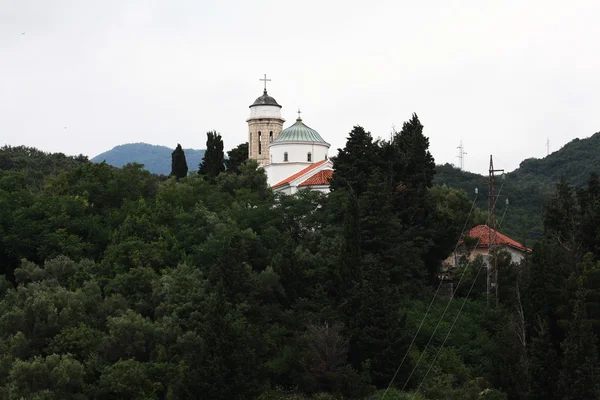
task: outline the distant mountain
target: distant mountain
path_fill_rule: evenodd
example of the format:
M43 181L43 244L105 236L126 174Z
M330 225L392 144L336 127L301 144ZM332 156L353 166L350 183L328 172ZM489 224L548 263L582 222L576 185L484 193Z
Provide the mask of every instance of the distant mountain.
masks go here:
M117 146L91 159L92 162L98 162L106 161L106 163L120 168L128 163L136 163L143 164L146 169L152 173L168 175L171 171L171 154L174 149L165 146L153 145L145 143L131 143ZM205 150L188 149L184 149L185 154L188 167L190 171L197 170L200 163L204 155Z
M575 139L568 143L559 150L542 159L530 158L521 162L519 168L505 175L505 179L498 177L496 181L496 194L501 189L500 197L497 203L497 220L505 216L500 230L517 240L529 242L540 237L543 232L542 221L542 211L543 205L549 195L553 193L556 184L563 178L570 184L576 187L585 186L590 175L594 171L600 174L600 131L590 137L583 139ZM488 176L462 171L450 165L450 164L437 166L437 173L433 183L465 190L470 196L475 197L474 189L478 188L477 204L483 211L488 209ZM508 209L505 203L507 198L509 202Z

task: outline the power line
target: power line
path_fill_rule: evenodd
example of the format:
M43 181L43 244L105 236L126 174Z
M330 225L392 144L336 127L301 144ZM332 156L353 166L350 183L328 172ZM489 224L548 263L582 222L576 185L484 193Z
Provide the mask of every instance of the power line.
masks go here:
M413 398L419 391L426 378L442 350L463 308L476 282L480 272L485 262L482 261L479 268L477 273L470 287L466 297L465 297L461 306L455 318L440 347L422 380L414 393ZM506 207L503 214L501 221L499 225L502 223L508 207Z
M396 370L389 384L381 398L383 400L385 396L391 387L406 358L416 339L430 310L441 287L443 283L443 278L438 285L438 286L422 320L408 348L405 353L400 364ZM478 196L478 192L476 188L476 195L472 203L469 213L465 222L454 250L455 254L461 239L464 232L469 221Z
M430 344L438 329L451 303L454 298L455 291L453 291L449 300L433 332L424 349L412 370L402 389L403 390L405 389L410 379L416 370L417 367ZM457 282L457 287L459 286L466 272L466 268L461 275L458 284ZM483 235L484 234L480 235L475 247L476 249L479 244ZM504 185L504 181L500 188L499 193L500 194ZM499 196L499 194L497 198L496 196L496 201Z

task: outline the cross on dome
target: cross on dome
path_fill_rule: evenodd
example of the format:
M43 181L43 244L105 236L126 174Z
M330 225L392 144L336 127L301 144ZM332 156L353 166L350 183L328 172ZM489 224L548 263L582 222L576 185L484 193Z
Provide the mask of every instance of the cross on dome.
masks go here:
M297 121L301 121L302 120L301 117L301 111L299 107L297 112L298 114L298 116Z
M260 79L259 80L259 81L263 81L264 83L264 92L266 95L267 91L266 86L267 81L271 81L271 79L267 79L267 75L265 74L264 73L264 78Z

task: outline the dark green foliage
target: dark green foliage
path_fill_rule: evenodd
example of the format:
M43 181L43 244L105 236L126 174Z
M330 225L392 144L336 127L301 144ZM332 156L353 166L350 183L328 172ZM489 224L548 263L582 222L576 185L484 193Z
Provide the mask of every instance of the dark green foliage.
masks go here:
M581 287L578 292L574 312L573 319L566 337L562 344L563 356L563 367L560 374L559 389L563 399L571 400L597 398L600 394L600 367L597 349L597 338L594 334L591 325L587 319L585 308L586 291Z
M4 152L0 174L0 260L5 276L0 281L0 399L110 399L117 398L180 399L204 397L214 399L380 399L405 355L406 359L386 398L445 399L514 399L556 395L559 386L588 397L594 375L595 352L582 352L582 343L592 343L600 319L597 178L577 192L564 184L540 214L546 217L545 234L525 262L517 268L504 253L497 255L502 271L500 308L488 308L478 284L462 307L467 290L460 287L429 347L425 348L448 302L439 296L426 315L435 288L440 262L452 251L465 220L473 226L486 218L479 209L470 210L474 196L453 188L433 185L435 169L421 123L415 115L391 141L374 141L364 129L355 126L345 148L338 154L332 194L303 191L294 196L275 195L267 185L265 173L254 160L245 160L243 145L230 152L229 171L224 174L221 137L211 131L204 171L206 178L194 175L161 181L136 163L120 168L65 159L39 176ZM416 366L406 388L420 393L399 392ZM35 152L39 165L54 164ZM525 331L526 347L518 340Z
M232 172L237 173L242 164L248 159L248 142L239 145L231 150L227 152L227 160L225 161L226 167L228 172Z
M110 150L100 154L91 159L92 162L98 163L105 162L110 165L117 167L121 167L130 163L134 163L143 165L145 169L154 174L168 176L172 169L171 160L171 156L173 149L165 146L153 145L145 143L132 143L117 146ZM184 149L186 156L187 164L190 166L199 165L206 150Z
M223 142L220 134L215 131L211 131L207 133L207 140L206 144L207 148L202 161L199 166L199 174L204 176L209 180L213 179L225 170L223 146Z
M188 165L187 165L185 153L180 144L178 144L176 148L172 153L171 157L172 157L171 171L170 176L174 176L178 179L182 178L187 176L188 170Z
M338 154L333 160L335 173L330 182L331 190L346 189L349 185L356 195L360 197L365 190L369 182L370 177L377 164L377 146L374 142L370 132L366 132L361 126L355 126L349 135L346 145L344 149L338 149Z

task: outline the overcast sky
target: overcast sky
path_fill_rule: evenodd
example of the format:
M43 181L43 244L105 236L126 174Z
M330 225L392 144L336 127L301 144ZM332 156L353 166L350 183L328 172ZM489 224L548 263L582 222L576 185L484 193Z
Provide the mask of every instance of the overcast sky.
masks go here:
M335 154L354 125L362 125L376 136L388 137L394 123L399 130L415 111L424 125L436 163L458 163L457 147L462 139L465 147L465 169L485 174L492 153L498 168L515 169L524 158L546 156L546 138L554 151L575 137L585 138L600 130L600 4L596 1L452 1L250 0L240 1L0 0L0 144L33 146L46 151L94 156L122 143L139 142L204 149L207 131L215 129L223 134L226 150L247 140L248 106L262 93L261 75L272 77L267 90L281 105L286 127L293 123L299 106L305 123L319 132L331 144L330 155Z

